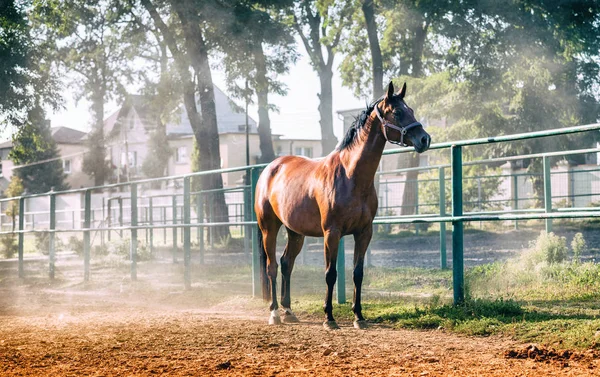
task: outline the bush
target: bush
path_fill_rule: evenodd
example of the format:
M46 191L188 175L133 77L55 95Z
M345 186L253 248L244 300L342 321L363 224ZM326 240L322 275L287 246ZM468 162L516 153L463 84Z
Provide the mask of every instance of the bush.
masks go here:
M14 257L14 255L18 253L18 246L17 242L16 235L12 234L5 234L0 236L0 244L2 248L2 252L5 258L10 258Z
M530 267L537 265L542 262L545 262L549 265L566 261L568 249L566 245L566 237L560 237L551 232L551 233L542 232L535 242L531 244L531 251L525 255L528 258Z
M573 262L578 263L580 262L581 255L587 250L587 245L582 233L576 233L571 243L571 248L573 252Z
M70 238L69 236L68 242L66 246L66 249L74 252L78 255L83 255L83 241L79 239L79 238L75 236L71 236Z
M126 260L130 260L130 255L131 241L128 237L119 241L112 243L106 244L107 254L116 255L121 257ZM138 240L137 255L137 261L145 261L152 260L154 257L150 251L149 246L143 243Z

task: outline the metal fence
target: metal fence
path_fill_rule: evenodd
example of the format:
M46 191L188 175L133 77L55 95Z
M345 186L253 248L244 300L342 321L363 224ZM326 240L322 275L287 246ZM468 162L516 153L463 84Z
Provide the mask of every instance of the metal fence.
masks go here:
M252 207L255 186L264 164L87 188L1 199L3 211L9 203L18 204L19 213L13 230L13 219L0 218L1 235L18 234L18 275L24 277L24 238L26 234L48 234L49 277L54 279L57 235L68 233L83 234L83 280L90 280L90 253L93 242L106 243L117 234L122 238L124 233L130 237L130 275L133 280L137 279L138 246L141 235L151 250L159 245L172 243L173 259L182 244L185 288L191 288L191 251L193 242L197 243L199 263L204 263L205 245L216 240L211 234L216 227L228 226L244 243L244 250L252 262L253 292L258 295L258 254L256 224ZM600 149L591 149L555 152L462 162L462 148L486 144L556 136L579 132L592 132L600 129L600 124L582 126L507 136L434 144L430 150L450 150L450 164L378 172L380 209L374 224L385 226L404 224L440 224L440 266L446 269L446 223L452 222L452 250L454 301L461 302L464 298L463 228L465 222L503 221L517 224L522 220L543 219L547 230L552 230L552 219L568 218L600 217L599 208L587 206L600 198L600 169L593 167L582 169L551 169L550 159L577 154L599 153ZM251 184L211 191L193 191L192 179L212 174L223 174L245 171ZM507 173L484 175L463 174L463 170L475 166L490 166L525 158L542 160L543 170L538 173L515 171ZM227 195L228 217L220 220L203 210L203 204L211 201L216 193ZM345 302L344 269L344 243L342 239L338 261L339 278L337 288L338 301ZM404 189L412 183L415 194L412 214L402 215ZM428 173L426 177L412 182L400 178L410 170ZM80 198L74 208L57 208L57 202L69 197ZM483 195L490 180L495 180L499 188L494 195ZM536 196L531 184L536 178L542 182L543 194ZM401 148L383 152L387 154L410 153L413 148ZM173 193L163 192L170 183ZM163 190L152 189L158 184L163 184ZM175 186L181 186L181 192L176 192Z

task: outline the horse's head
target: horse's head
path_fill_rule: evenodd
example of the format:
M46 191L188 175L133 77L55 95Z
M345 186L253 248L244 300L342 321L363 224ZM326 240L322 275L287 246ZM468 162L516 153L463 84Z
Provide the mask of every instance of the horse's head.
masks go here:
M429 134L424 130L422 124L416 120L413 110L405 103L404 98L406 91L406 82L398 94L394 94L394 87L392 82L390 82L386 96L375 107L376 113L382 125L382 129L385 139L391 143L403 146L414 146L415 150L419 153L426 151L430 146L431 138Z

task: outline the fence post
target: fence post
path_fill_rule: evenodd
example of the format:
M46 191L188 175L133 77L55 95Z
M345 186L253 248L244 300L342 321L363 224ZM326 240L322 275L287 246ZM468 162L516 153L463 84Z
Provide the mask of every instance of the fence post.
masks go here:
M199 255L200 260L200 264L203 265L204 263L204 226L200 225L198 228ZM198 223L200 224L204 223L204 217L203 208L204 210L203 201L203 196L200 192L197 197Z
M250 221L252 217L251 214L252 209L251 200L251 195L250 191L251 189L248 185L248 179L245 179L244 182L245 187L243 192L244 198L244 204L243 208L244 214L244 218L243 216L244 221ZM251 233L251 226L247 225L243 227L244 237L244 253L246 257L249 254ZM250 171L246 171L246 177L249 178Z
M50 210L49 217L50 215L49 223L50 221L49 227L50 231L49 236L49 278L54 280L55 274L55 233L54 231L56 227L56 198L54 193L50 193Z
M452 252L453 258L453 288L454 304L457 305L464 302L464 278L463 221L453 221ZM462 216L463 212L462 203L462 146L452 145L451 150L452 188L452 213L453 217Z
M183 182L183 226L184 224L183 233L184 268L184 281L185 289L191 289L191 283L191 230L190 226L191 222L191 210L190 177L186 176Z
M338 274L337 295L338 304L342 304L346 302L345 281L345 243L343 235L340 239L338 247L337 270Z
M90 275L90 256L91 244L90 240L91 212L91 190L85 190L84 199L84 230L83 234L84 248L84 281L89 281Z
M418 178L415 181L415 215L418 215L419 213L419 203ZM415 235L417 236L419 235L420 225L419 223L415 224Z
M119 227L121 228L119 232L120 237L122 240L123 236L123 202L122 197L119 197L118 201L119 203Z
M173 246L172 251L172 257L173 263L177 263L177 227L174 226L172 229ZM172 195L172 221L173 225L177 225L177 200L176 195Z
M440 265L441 269L447 269L447 257L446 234L446 222L440 222ZM439 213L442 218L446 215L445 180L445 172L444 167L439 167L439 190L440 204Z
M261 297L260 274L259 258L258 235L258 227L252 225L252 232L251 230L252 238L252 277L253 297ZM255 191L258 179L260 175L260 170L257 168L252 168L250 172L251 176L250 188L251 194L251 203L254 203L255 199ZM252 220L256 222L256 216L255 212L251 209Z
M20 279L24 277L24 236L23 230L24 232L25 208L25 200L22 196L19 200L19 221L18 225L19 229L18 242L18 275Z
M107 226L109 229L107 235L107 241L110 242L111 240L111 231L110 229L112 225L112 219L111 221L112 216L112 212L111 205L112 201L110 197L107 202L107 214L108 212L107 221Z
M105 198L103 195L102 200L102 207L101 211L102 215L101 222L101 228L104 228L105 226L104 222L106 218L105 207ZM102 230L100 231L101 239L101 245L104 245L105 241L104 240L104 233L106 233Z
M133 281L137 280L137 258L138 236L138 232L136 227L138 226L138 187L136 183L132 183L130 186L131 218L131 233L130 248L131 270L131 280Z
M167 206L166 204L162 207L162 211L163 225L166 225L167 223ZM167 228L165 227L163 227L163 245L166 245L167 243Z
M148 225L151 227L153 226L153 199L151 196L149 199ZM146 231L149 231L149 244L150 252L153 256L154 252L154 245L153 247L154 239L154 228L150 228Z
M543 156L543 168L544 190L544 195L545 213L548 213L552 212L552 201L551 178L551 167L550 162L548 156ZM552 219L546 219L546 232L548 233L552 232Z
M516 174L512 174L511 177L512 182L513 200L513 210L518 210L519 205L518 184L518 177ZM518 222L518 220L515 220L514 229L517 230L519 229Z

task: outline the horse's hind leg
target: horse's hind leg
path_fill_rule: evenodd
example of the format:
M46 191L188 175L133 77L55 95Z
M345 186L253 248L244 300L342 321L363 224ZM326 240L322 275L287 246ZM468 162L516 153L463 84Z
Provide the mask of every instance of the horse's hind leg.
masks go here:
M291 310L290 285L291 275L297 255L299 254L302 248L304 240L304 236L293 231L288 228L286 228L288 232L288 240L283 254L280 260L282 276L281 298L281 304L284 310L284 314L283 321L287 323L296 323L298 320Z
M277 234L282 223L278 221L271 221L267 222L263 220L260 225L262 231L264 248L266 255L266 272L269 282L269 286L271 294L271 303L270 308L271 314L269 320L269 325L276 325L281 324L281 322L278 311L279 306L277 302L276 287L276 283L278 268L276 257L276 246Z

